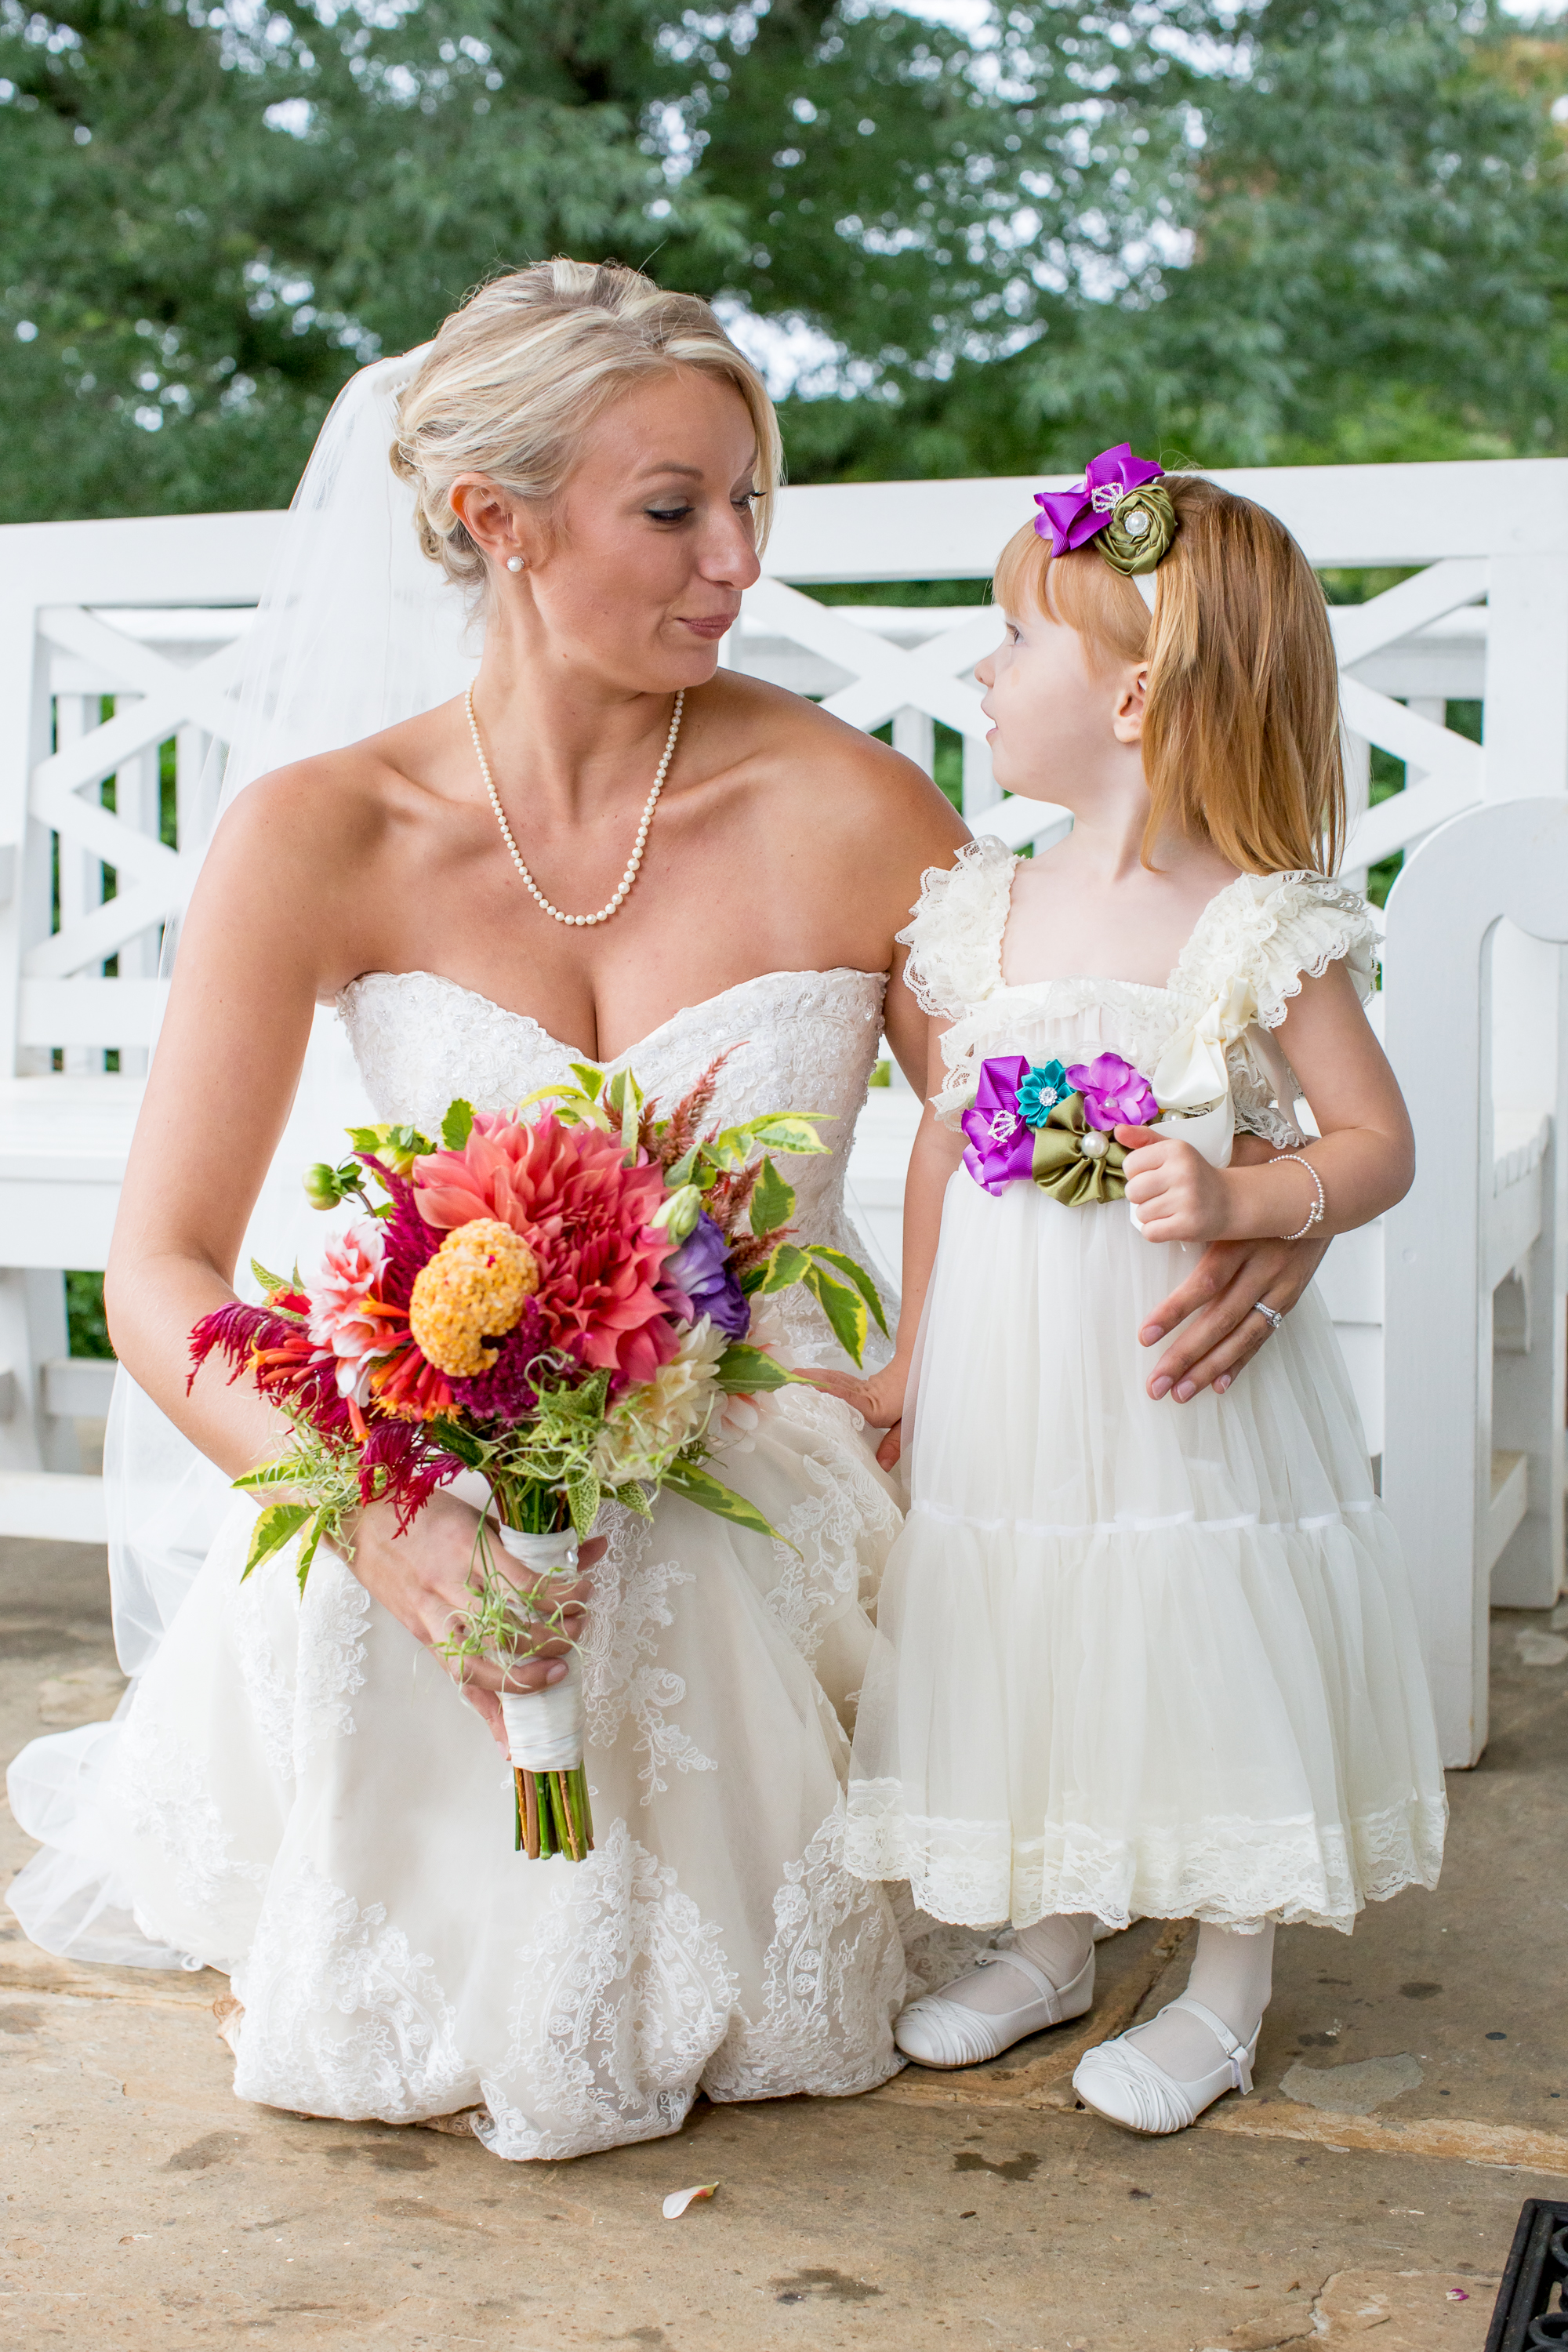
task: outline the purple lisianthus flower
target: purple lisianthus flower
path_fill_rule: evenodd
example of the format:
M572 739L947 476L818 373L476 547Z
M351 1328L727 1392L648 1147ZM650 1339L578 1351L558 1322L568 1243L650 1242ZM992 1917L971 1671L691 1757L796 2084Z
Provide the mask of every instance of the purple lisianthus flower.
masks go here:
M1159 1106L1146 1078L1119 1055L1105 1052L1089 1064L1074 1066L1066 1071L1067 1082L1083 1095L1085 1121L1089 1127L1105 1133L1119 1125L1141 1126L1152 1123L1159 1116Z
M729 1263L730 1244L716 1222L703 1212L687 1240L664 1264L658 1287L659 1297L685 1319L694 1323L704 1315L731 1339L742 1339L750 1328L750 1308Z

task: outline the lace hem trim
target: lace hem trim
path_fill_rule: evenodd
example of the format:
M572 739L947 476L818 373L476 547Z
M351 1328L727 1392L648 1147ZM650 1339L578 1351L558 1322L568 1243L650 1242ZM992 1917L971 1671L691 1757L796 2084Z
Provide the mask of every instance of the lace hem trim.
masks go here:
M1262 1921L1332 1927L1347 1932L1365 1903L1388 1899L1407 1885L1436 1886L1447 1819L1446 1800L1415 1792L1400 1803L1341 1822L1322 1823L1307 1815L1274 1822L1218 1816L1171 1829L1146 1828L1120 1840L1085 1823L1050 1822L1040 1839L1018 1840L1006 1822L930 1817L906 1811L899 1781L857 1781L850 1782L845 1852L848 1867L865 1878L907 1880L916 1905L931 1916L976 1929L1026 1925L1058 1912L1088 1912L1110 1927L1126 1927L1137 1916L1178 1917L1235 1929Z

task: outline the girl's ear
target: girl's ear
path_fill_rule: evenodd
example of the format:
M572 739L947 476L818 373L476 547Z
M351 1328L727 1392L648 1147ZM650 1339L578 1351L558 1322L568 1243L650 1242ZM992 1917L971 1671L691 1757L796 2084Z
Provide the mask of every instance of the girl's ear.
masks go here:
M1125 674L1119 693L1113 718L1113 732L1118 741L1128 745L1141 743L1143 726L1149 673L1146 666L1142 666Z

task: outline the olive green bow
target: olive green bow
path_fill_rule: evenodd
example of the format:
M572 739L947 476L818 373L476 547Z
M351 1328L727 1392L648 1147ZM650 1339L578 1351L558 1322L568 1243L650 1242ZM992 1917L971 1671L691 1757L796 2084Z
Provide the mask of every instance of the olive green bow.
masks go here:
M1122 1170L1128 1152L1111 1135L1087 1128L1082 1095L1074 1091L1057 1104L1035 1135L1031 1171L1033 1183L1067 1206L1122 1199L1126 1193L1126 1180Z

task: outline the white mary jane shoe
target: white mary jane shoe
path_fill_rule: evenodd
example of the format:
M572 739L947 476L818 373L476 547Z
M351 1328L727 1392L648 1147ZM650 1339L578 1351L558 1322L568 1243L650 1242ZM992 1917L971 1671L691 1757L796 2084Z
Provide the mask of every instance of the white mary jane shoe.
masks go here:
M1093 1948L1073 1980L1058 1990L1041 1969L1010 1946L981 1955L972 1969L940 1993L921 1997L902 2010L894 2025L895 2044L904 2055L925 2066L942 2069L962 2068L990 2061L1019 2041L1088 2011L1093 1998L1095 1955ZM984 2013L946 1997L952 1987L966 1982L977 1970L1006 1964L1035 1988L1035 1996L1014 2009L993 2014Z
M1220 2017L1197 2000L1183 1994L1166 2007L1193 2014L1212 2032L1226 2057L1216 2069L1191 2081L1180 2081L1122 2035L1087 2052L1072 2076L1072 2087L1083 2105L1111 2123L1145 2135L1167 2135L1189 2127L1208 2106L1229 2090L1249 2093L1260 2023L1244 2046Z

